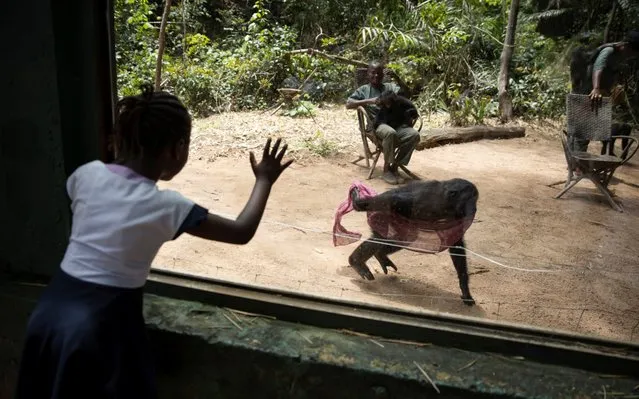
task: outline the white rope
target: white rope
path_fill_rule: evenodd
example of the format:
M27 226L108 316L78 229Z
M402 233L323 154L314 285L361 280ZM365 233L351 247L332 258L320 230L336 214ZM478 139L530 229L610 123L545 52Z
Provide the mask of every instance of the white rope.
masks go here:
M454 246L446 246L446 248L451 248L464 249L469 253L479 258L506 269L528 272L539 273L557 273L562 272L562 270L552 269L538 269L524 268L506 265L488 257L475 252L464 247ZM401 243L409 243L407 242L381 239L361 238L356 238L351 236L339 234L334 234L339 237L348 238L357 241L364 241L386 245L408 250L433 254L439 253L436 251L428 251L421 248L398 244ZM287 223L262 219L262 223L277 225L298 230L328 235L333 235L333 232L312 228L299 226ZM218 215L235 220L234 216L222 213L216 212ZM456 254L450 253L451 256L455 256L468 257L468 255Z

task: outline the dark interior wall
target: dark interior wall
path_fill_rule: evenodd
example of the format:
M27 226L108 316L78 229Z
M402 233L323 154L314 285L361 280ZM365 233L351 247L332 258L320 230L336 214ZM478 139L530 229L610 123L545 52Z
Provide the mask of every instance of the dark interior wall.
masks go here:
M0 268L48 275L56 268L63 255L70 231L70 211L65 186L66 177L81 164L97 158L107 159L104 142L111 128L115 81L111 46L112 36L105 28L112 17L109 0L70 0L63 2L44 0L35 0L30 2L6 2L0 14L0 52L3 58L0 67L0 188ZM29 24L25 25L25 16L29 16Z
M0 97L0 227L0 265L16 270L43 272L47 265L59 261L63 253L69 229L69 214L64 185L65 180L60 108L51 2L46 0L37 0L29 2L5 2L0 13L0 53L2 57L0 76L0 86L2 90ZM29 19L28 31L24 21L26 15Z
M3 2L0 14L0 52L2 59L0 65L0 280L2 284L4 270L48 275L57 268L64 252L70 231L70 209L65 187L66 177L80 164L104 155L100 151L106 130L110 129L112 114L112 86L108 31L104 29L109 17L109 3L105 0L71 0L65 1L36 0L27 2ZM28 317L37 296L26 287L27 292L12 293L3 287L0 291L0 398L9 398L15 379L23 337Z

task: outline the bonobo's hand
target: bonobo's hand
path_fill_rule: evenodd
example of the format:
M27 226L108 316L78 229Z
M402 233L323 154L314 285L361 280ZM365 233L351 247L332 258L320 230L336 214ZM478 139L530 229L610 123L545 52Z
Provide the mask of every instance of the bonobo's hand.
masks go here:
M250 152L250 160L253 172L258 180L262 179L266 179L270 184L274 184L280 175L294 160L290 160L283 164L281 163L287 148L286 143L280 150L279 155L277 151L281 143L281 139L277 139L271 151L270 147L271 139L269 137L264 148L262 160L259 164L257 163L253 152Z
M360 200L359 195L360 193L358 188L357 187L353 187L350 192L351 205L355 211L362 211L366 210L366 207L365 200Z
M350 197L352 205L355 210L359 210L357 207L356 202L359 197L359 190L357 187L353 187L350 192Z

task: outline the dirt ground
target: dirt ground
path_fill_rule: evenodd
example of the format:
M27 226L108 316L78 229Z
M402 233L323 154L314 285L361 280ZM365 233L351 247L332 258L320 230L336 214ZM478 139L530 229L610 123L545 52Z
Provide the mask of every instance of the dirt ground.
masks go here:
M615 339L639 341L639 172L637 159L618 170L612 187L625 212L613 211L591 183L583 180L560 200L552 199L562 186L547 186L566 177L566 167L556 125L528 125L526 138L456 144L415 152L409 168L426 179L466 178L476 184L480 193L477 217L466 236L469 253L470 287L478 306L468 307L461 302L456 274L447 252L431 255L402 251L391 256L400 271L384 275L374 259L368 263L377 280L364 282L348 265L348 257L357 244L334 248L331 234L335 210L346 197L350 183L359 179L379 192L391 188L376 174L372 180L366 180L367 169L350 163L358 152L358 136L355 114L340 107L321 109L314 119L297 119L266 113L231 113L211 117L195 123L191 157L184 171L173 180L160 186L178 190L212 212L235 216L241 211L250 193L254 180L248 159L248 150L259 151L268 136L285 138L296 161L275 185L262 223L254 239L245 247L204 241L187 235L165 245L158 255L154 267L214 278L299 292L320 297L338 298L419 312L424 309L598 335ZM364 214L351 213L343 220L346 228L367 234ZM439 116L427 124L440 127L445 121ZM323 158L316 154L324 152L336 151ZM315 142L305 143L304 138L315 138Z

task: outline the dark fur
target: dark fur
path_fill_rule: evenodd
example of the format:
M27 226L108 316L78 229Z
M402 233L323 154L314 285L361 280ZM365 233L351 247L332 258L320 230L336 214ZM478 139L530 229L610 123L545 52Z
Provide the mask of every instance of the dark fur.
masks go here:
M402 126L413 126L419 117L419 114L415 106L410 100L391 91L386 91L379 96L380 106L380 110L377 115L375 122L376 127L383 123L387 124L391 127L396 129Z
M459 219L475 213L478 199L478 189L470 182L463 179L453 179L444 181L422 181L414 182L398 188L390 190L369 199L359 199L357 191L351 192L355 211L372 211L393 212L404 217L415 220L422 220ZM386 275L388 266L397 271L395 264L387 256L398 251L402 248L369 241L365 241L353 251L349 258L349 263L364 279L375 280L366 263L373 255L378 261ZM468 282L467 260L465 256L465 245L463 237L448 250L457 273L464 303L473 306L475 302L470 293ZM378 240L383 238L374 230L371 239Z

